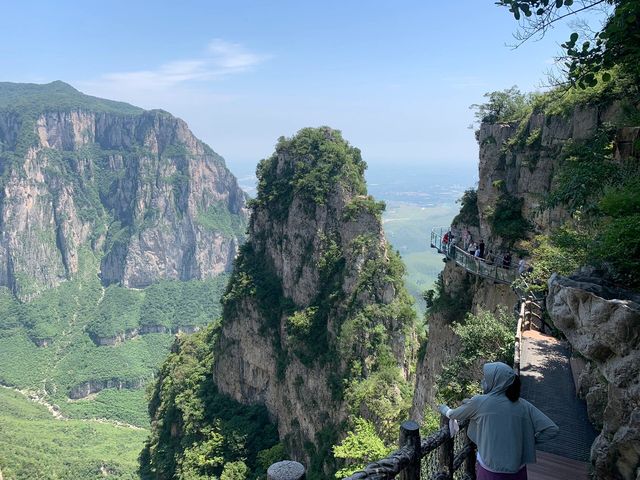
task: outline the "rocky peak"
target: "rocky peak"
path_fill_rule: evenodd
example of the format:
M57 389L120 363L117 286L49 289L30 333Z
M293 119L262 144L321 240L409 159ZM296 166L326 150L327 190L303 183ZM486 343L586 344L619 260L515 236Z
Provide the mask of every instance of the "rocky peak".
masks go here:
M260 163L258 170L259 184L257 198L253 201L248 240L241 250L225 297L223 323L218 342L214 379L220 390L241 402L265 404L277 423L281 439L285 440L291 454L308 462L311 457L325 455L331 444L326 442L327 431L335 437L351 408L366 410L364 405L347 405L343 386L350 380L358 383L389 365L394 366L398 381L406 380L414 354L414 315L402 282L402 266L395 253L389 250L383 235L380 215L384 206L367 195L363 175L365 167L358 150L344 141L338 131L324 127L317 129L304 129L291 139L281 138L273 155Z

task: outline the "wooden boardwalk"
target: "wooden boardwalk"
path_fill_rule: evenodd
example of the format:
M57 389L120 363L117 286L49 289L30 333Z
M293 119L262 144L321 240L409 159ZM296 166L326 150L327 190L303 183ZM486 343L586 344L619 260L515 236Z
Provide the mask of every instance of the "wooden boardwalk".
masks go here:
M556 438L539 446L538 463L528 467L530 473L529 480L588 480L590 448L595 438L596 433L588 420L585 403L576 394L570 367L570 353L565 342L536 331L523 331L521 347L521 363L522 397L528 400L554 421L561 430Z
M529 480L590 480L590 448L597 435L588 419L585 402L577 397L570 365L570 352L567 343L535 330L525 330L519 341L519 355L518 362L522 384L522 397L529 401L554 421L560 429L558 436L551 441L538 445L537 463L527 466ZM431 246L472 274L490 279L497 283L511 284L517 276L514 268L504 269L497 265L489 265L472 256L456 247L444 246L441 238L448 231L448 227L434 228L431 234ZM544 330L544 324L533 327Z
M537 464L531 464L527 466L528 480L590 480L588 463L573 460L546 452L537 451Z

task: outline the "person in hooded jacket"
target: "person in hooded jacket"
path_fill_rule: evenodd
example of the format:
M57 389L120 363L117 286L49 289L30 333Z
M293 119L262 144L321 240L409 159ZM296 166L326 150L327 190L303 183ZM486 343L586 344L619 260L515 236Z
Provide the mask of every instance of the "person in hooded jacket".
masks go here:
M559 430L556 424L530 403L520 397L520 380L512 368L502 362L486 363L483 367L484 377L482 381L483 393L463 402L459 408L451 409L445 405L439 405L439 411L448 418L462 421L470 419L467 435L477 446L477 480L527 480L526 464L536 462L536 444L546 441L556 436Z

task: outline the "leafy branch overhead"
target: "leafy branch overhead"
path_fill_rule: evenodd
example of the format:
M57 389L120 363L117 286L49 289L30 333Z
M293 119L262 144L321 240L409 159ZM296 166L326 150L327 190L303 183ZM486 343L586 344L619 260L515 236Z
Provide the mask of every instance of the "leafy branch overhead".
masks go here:
M609 70L618 65L636 79L640 77L640 3L636 0L585 0L578 2L571 0L499 0L495 4L507 8L521 26L515 36L519 45L534 37L541 37L559 21L585 13L602 12L606 17L602 28L591 35L573 32L568 40L560 46L565 50L560 59L569 82L582 88L592 87L601 81L607 83L611 78Z

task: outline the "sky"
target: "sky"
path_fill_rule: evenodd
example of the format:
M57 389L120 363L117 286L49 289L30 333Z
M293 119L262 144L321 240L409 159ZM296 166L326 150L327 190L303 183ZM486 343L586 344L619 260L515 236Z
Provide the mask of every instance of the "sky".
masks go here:
M290 136L303 127L327 125L341 130L348 141L361 149L367 163L387 167L436 166L477 169L477 146L470 126L474 117L469 105L482 102L484 93L517 85L524 91L535 90L543 82L561 43L569 37L570 27L560 25L541 40L529 42L515 50L510 47L517 24L507 10L496 6L493 0L422 0L410 1L308 0L235 1L200 0L164 1L110 0L105 2L33 0L22 2L3 2L0 35L0 81L44 83L62 79L87 94L124 101L149 109L162 108L185 120L196 135L224 157L233 172L252 171L259 160L270 155L279 136Z

